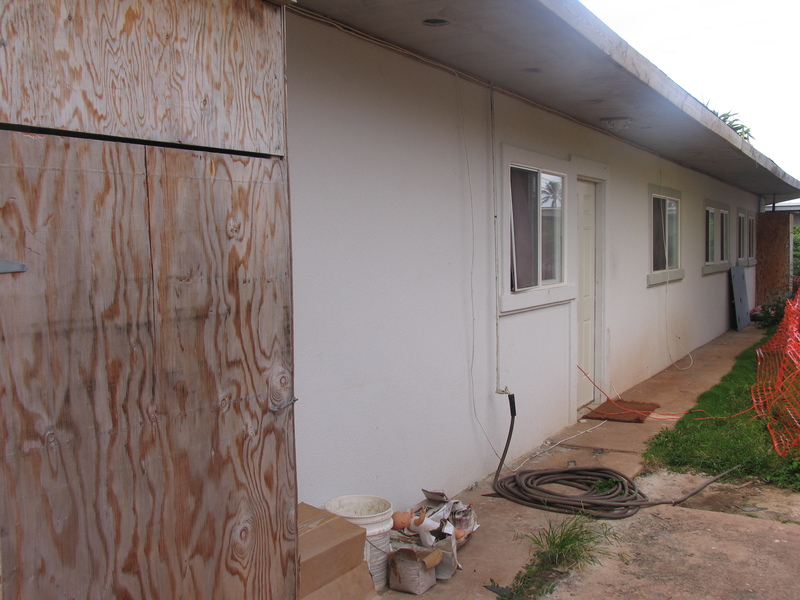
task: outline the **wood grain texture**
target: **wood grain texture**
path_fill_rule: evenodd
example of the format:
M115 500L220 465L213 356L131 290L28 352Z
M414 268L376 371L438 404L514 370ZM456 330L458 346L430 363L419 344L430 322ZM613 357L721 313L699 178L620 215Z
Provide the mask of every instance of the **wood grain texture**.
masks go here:
M785 299L791 294L792 286L792 236L791 215L786 212L768 212L756 214L756 256L757 260L756 271L756 287L755 302L756 306L762 305Z
M161 367L156 383L159 422L162 414L171 461L175 461L175 488L166 490L177 498L190 498L190 504L175 526L192 532L187 539L202 539L202 531L194 529L205 520L188 515L190 507L200 511L224 498L225 532L210 555L224 560L208 564L195 552L197 575L216 569L221 582L226 572L236 574L249 598L288 597L293 561L295 492L291 408L282 408L292 397L291 305L288 210L283 162L149 148L147 154L153 226L153 262L156 275L156 356ZM227 589L219 588L211 597L227 597ZM198 451L186 454L181 449L194 444ZM177 554L174 559L179 565L185 557Z
M279 8L260 0L0 0L0 122L213 148L284 155L285 103L282 18Z
M3 560L2 593L6 599L103 598L294 599L296 559L294 509L296 501L292 406L281 407L293 397L287 192L282 161L157 149L129 145L0 132L0 256L28 264L26 273L0 275L0 488L0 546Z

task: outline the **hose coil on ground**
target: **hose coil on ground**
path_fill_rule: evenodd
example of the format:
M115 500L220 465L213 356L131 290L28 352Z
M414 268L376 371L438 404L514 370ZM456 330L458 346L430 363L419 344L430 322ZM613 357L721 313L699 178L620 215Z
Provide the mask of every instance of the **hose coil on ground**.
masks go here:
M632 516L638 512L639 508L661 505L676 505L696 494L709 485L733 471L737 466L707 481L689 493L675 500L650 500L629 477L613 469L601 467L535 470L522 471L501 479L500 473L504 465L513 433L516 414L514 395L509 393L511 420L505 447L494 477L493 488L496 494L519 504L553 512L569 514L582 514L603 519L620 519ZM577 490L576 494L563 493L551 486L560 486Z
M640 491L634 482L623 474L615 470L601 467L582 468L578 468L523 471L502 479L495 478L494 489L499 495L520 504L554 512L569 514L579 513L603 519L620 519L630 517L638 511L640 506L651 504L646 495ZM556 485L578 490L577 494L562 493L552 486Z

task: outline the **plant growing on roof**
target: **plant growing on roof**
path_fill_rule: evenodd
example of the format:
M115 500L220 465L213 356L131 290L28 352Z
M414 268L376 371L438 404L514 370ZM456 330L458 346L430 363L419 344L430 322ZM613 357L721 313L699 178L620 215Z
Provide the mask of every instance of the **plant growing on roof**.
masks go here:
M723 113L719 113L706 103L706 107L731 128L735 132L746 141L749 141L755 139L751 132L750 128L743 124L739 119L737 113L730 111Z

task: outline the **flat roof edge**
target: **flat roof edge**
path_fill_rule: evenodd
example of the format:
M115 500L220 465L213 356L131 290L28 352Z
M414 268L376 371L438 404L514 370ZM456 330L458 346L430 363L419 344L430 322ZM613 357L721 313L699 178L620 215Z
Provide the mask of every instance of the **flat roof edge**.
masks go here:
M787 186L795 189L797 195L790 198L800 197L800 181L783 170L772 160L739 135L706 106L670 78L661 70L605 24L587 8L576 0L537 0L544 6L604 53L628 73L678 108L685 114L733 146L760 166L766 169ZM790 193L784 195L786 200L790 197Z

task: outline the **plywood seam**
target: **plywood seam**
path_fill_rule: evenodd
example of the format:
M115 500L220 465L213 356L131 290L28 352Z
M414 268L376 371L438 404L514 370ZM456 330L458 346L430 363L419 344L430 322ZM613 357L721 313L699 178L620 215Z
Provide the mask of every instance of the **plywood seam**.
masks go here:
M0 123L0 130L37 135L49 135L67 138L82 139L149 147L204 152L219 154L275 160L286 160L286 156L282 154L274 154L230 148L194 145L180 143L107 135L96 133L26 125L15 123Z

